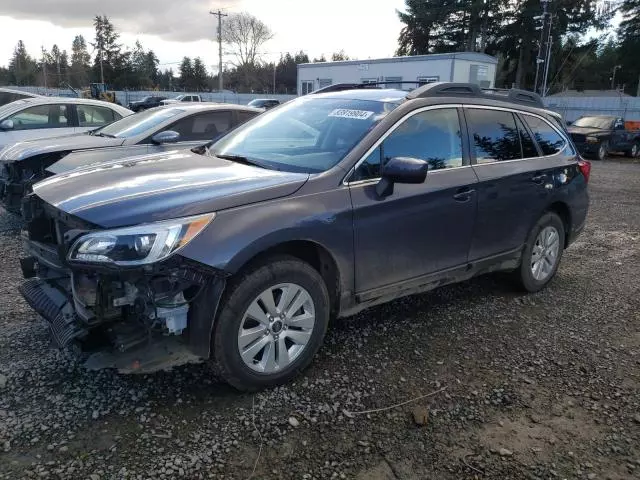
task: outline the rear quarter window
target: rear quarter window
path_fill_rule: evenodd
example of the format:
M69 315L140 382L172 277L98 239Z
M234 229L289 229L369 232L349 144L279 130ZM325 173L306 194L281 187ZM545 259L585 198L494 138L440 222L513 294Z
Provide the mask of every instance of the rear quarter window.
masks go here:
M537 143L545 156L557 154L566 146L567 142L552 126L542 119L524 113L523 118L532 132Z

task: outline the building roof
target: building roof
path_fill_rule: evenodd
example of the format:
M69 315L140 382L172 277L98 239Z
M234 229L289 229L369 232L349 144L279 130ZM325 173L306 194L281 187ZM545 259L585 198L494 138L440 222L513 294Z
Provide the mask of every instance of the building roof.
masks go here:
M613 97L617 98L622 97L631 97L631 96L620 91L616 90L585 90L581 91L573 90L568 90L561 92L550 95L547 97Z
M340 61L322 62L298 64L297 68L337 66L385 63L395 63L440 60L464 60L481 62L494 64L498 64L498 59L492 56L483 53L475 52L457 52L455 53L449 53L409 56L404 56L374 59L350 60Z

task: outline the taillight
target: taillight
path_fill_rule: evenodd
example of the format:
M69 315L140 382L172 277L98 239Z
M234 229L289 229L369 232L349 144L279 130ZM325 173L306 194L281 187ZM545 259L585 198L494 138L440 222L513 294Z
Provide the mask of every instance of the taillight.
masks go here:
M590 178L591 166L591 162L588 161L583 159L578 160L578 165L581 172L585 178L585 182L588 183Z

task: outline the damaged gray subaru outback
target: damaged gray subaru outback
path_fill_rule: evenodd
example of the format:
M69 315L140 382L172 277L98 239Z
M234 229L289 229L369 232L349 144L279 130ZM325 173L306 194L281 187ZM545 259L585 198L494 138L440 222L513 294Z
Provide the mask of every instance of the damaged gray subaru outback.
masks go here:
M531 292L545 288L557 271L562 253L584 227L588 206L589 163L579 158L557 114L545 109L537 95L519 90L485 91L472 84L435 83L408 92L368 85L336 85L277 107L235 129L213 145L117 160L71 171L37 183L21 207L25 218L22 296L48 322L53 340L60 348L76 348L89 369L113 368L125 373L145 373L193 362L209 361L228 383L241 390L254 390L287 382L309 365L322 342L330 317L345 317L374 305L494 271L510 271L524 289Z

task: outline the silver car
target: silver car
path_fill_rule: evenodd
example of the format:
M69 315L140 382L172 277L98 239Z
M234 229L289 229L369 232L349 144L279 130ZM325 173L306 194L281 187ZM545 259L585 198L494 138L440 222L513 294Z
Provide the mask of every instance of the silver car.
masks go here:
M48 176L85 166L131 156L159 153L168 150L197 147L216 139L236 126L261 113L260 109L240 105L196 103L153 108L122 119L111 124L87 133L23 142L0 149L0 198L7 211L19 212L22 197L32 184Z
M119 105L102 101L87 99L59 97L34 97L19 100L9 103L0 107L0 148L23 141L79 133L109 124L133 113L132 111Z

